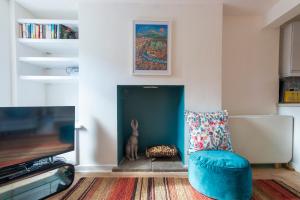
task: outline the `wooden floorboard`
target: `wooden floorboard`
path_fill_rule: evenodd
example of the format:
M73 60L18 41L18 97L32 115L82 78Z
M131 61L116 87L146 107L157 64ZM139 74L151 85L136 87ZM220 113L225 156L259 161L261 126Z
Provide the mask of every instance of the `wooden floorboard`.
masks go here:
M253 173L253 179L275 179L284 181L287 184L297 190L300 191L300 173L282 168L277 169L271 168L265 168L257 167L259 168L254 167L252 171ZM91 173L76 173L75 178L73 185L82 177L187 177L187 172L96 172L98 173L95 172ZM67 190L63 192L50 198L51 200L54 199L59 199L69 190Z

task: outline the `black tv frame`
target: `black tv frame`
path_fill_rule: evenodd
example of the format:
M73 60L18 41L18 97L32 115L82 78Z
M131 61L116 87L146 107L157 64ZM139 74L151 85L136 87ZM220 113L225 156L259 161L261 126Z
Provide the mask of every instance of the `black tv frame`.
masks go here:
M73 148L70 150L63 151L54 153L54 154L47 155L40 157L34 159L28 160L25 162L23 162L7 166L3 167L0 167L0 175L4 170L8 170L13 169L17 167L24 166L24 165L26 166L30 164L35 164L33 163L47 158L53 158L53 157L61 154L70 152L75 150L75 133L76 129L75 124L76 119L74 116L74 133ZM0 107L0 109L3 108L41 108L41 107L45 108L49 108L66 107L73 107L74 111L74 115L75 113L75 106L19 106L13 106L11 107Z
M20 182L26 179L27 179L40 175L40 174L44 174L53 170L58 170L62 168L66 168L68 173L66 175L65 173L60 175L62 179L68 179L69 183L60 188L58 188L50 193L42 197L42 199L45 199L56 194L65 190L71 186L73 184L75 175L75 170L74 165L66 163L62 161L56 161L54 162L37 169L31 171L27 171L21 176L10 176L9 178L5 179L1 179L1 176L0 179L0 187L8 185L13 184L16 182ZM9 190L10 196L9 198L13 198L15 196L15 192L13 192L19 188L11 187L10 192ZM39 181L40 180L36 180L35 182L29 184L34 184L34 183ZM27 190L32 193L36 192L30 190ZM41 198L32 197L35 199L39 199ZM21 187L26 187L26 185ZM50 183L46 183L44 184L48 184Z

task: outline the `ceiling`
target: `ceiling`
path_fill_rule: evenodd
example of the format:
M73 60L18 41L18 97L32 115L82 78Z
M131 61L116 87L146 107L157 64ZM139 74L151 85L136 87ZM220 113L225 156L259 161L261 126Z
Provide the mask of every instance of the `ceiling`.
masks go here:
M35 15L35 17L50 18L48 17L55 18L59 18L72 19L76 19L78 14L78 0L16 0L18 3Z
M37 16L35 17L47 17L48 14L53 17L53 13L61 17L77 18L78 2L80 0L15 0L19 3L25 8L29 10ZM280 0L224 0L224 15L264 15L273 5ZM100 0L93 0L96 1L102 1ZM82 0L85 1L87 0Z
M224 0L224 15L247 15L251 16L256 15L263 15L275 4L280 0Z

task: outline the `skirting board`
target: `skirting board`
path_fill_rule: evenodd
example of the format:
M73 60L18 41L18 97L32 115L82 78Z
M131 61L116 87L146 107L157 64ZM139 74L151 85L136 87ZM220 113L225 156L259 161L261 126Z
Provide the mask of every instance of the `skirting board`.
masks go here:
M291 165L295 170L295 171L300 172L300 165L293 162L290 163Z
M75 171L78 172L111 172L114 167L117 167L117 165L77 165L79 166L75 166Z

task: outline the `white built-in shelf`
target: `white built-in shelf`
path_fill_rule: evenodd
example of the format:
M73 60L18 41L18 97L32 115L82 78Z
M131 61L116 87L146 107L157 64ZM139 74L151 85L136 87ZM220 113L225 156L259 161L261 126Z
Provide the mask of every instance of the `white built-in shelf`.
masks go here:
M78 77L76 76L28 76L22 75L24 76L20 76L21 81L22 80L33 81L45 83L71 83L75 82L75 84L78 80Z
M23 24L29 23L34 24L61 24L66 26L77 32L78 30L78 20L72 20L54 19L29 19L26 18L22 19L18 19L17 22Z
M25 63L41 67L46 68L62 68L74 66L78 66L78 58L76 57L19 57L19 61Z
M85 129L85 127L79 122L81 121L75 121L75 129L80 130L81 129Z
M77 54L78 52L78 39L35 39L19 38L18 41L22 44L39 50L46 53L58 54L62 53L73 54Z

